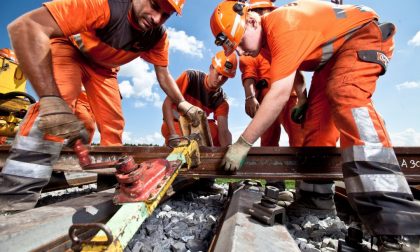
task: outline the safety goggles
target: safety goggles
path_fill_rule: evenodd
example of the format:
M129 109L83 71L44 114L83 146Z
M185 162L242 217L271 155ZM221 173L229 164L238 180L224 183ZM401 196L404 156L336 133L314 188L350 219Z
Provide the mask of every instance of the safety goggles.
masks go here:
M222 32L221 32L216 36L215 40L215 44L218 46L223 46L223 47L225 51L226 56L230 55L234 50L236 46L235 45L235 44L231 42L229 38Z
M227 39L228 41L228 37L222 32L221 32L216 36L215 40L215 44L218 46L222 46L226 41Z

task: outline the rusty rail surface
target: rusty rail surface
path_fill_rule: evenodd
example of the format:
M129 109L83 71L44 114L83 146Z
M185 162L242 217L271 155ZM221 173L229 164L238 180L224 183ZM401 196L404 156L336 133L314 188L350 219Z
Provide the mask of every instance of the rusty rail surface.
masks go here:
M228 173L219 168L220 163L227 148L209 147L200 147L201 161L201 166L182 173L185 176L210 177L247 178L267 178L290 179L331 179L338 180L342 179L340 150L338 148L322 147L288 148L290 147L256 147L252 148L242 169L235 173ZM136 162L140 162L151 159L158 158L164 158L169 154L171 149L167 147L133 147L129 146L115 147L106 147L92 146L89 149L94 162L105 162L114 160L125 154L133 156ZM409 182L420 182L420 147L396 147L395 151L399 162L403 172ZM69 149L64 149L60 158L54 168L57 171L68 171L80 172L81 170L77 159L74 155L73 151ZM0 146L0 167L2 167L8 154L9 146ZM115 171L112 169L102 169L100 170L88 171L103 174L111 174Z

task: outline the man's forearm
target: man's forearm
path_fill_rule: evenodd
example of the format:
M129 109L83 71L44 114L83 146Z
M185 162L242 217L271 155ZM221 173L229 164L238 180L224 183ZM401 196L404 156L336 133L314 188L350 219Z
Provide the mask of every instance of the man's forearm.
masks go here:
M47 17L39 18L38 15L44 15L45 8L41 8L23 16L14 21L8 26L8 30L12 45L20 65L27 79L30 81L39 97L51 95L54 96L60 96L58 89L53 76L50 42L50 37L54 36L58 36L61 31L57 33L57 29L60 30L57 26L54 20L47 20L48 18L52 19L48 12ZM52 26L51 28L42 24L47 23Z
M172 104L173 104L168 97L166 97L162 106L163 118L167 125L169 130L170 134L175 134L177 133L175 128L174 125L174 117L172 113Z
M299 105L301 105L306 102L307 97L307 93L306 86L303 74L299 71L296 74L293 86L294 91L295 90L298 100Z
M255 80L251 78L248 78L243 81L243 85L245 93L245 97L249 97L256 96L255 87Z
M155 69L157 77L159 84L163 91L164 91L174 104L179 104L180 102L184 100L184 98L181 93L175 81L168 71L167 67L155 66Z
M219 137L218 137L220 145L222 146L220 147L225 147L231 144L232 144L232 136L231 132L227 130L228 131L220 132L219 133Z
M254 143L266 130L276 119L289 99L293 84L295 73L292 73L287 77L281 80L274 82L270 90L266 95L263 100L255 116L242 135L248 143Z

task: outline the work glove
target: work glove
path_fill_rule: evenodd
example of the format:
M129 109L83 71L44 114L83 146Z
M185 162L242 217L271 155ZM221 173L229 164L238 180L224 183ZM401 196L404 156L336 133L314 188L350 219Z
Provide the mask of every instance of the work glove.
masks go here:
M308 106L306 101L303 105L299 106L297 106L292 109L291 116L292 121L293 121L298 124L302 124L305 118L305 116Z
M179 135L177 134L171 134L168 139L168 146L173 148L178 146L180 144L180 140L181 140Z
M73 114L71 110L67 104L62 98L55 96L47 96L41 98L39 102L40 104L39 115L40 119L38 124L38 128L45 134L53 135L67 140L69 142L73 142L80 138L87 142L87 131L84 137L83 131L84 129L83 123Z
M254 117L260 105L258 101L254 96L250 96L249 98L247 97L245 105L245 108L246 114L252 118Z
M203 117L204 111L196 106L195 106L184 100L179 103L177 109L178 107L178 111L180 111L182 115L186 116L187 118L191 123L193 127L197 127L200 123L202 115Z
M245 161L247 155L252 145L245 140L242 135L241 135L237 141L234 144L229 146L227 151L222 161L221 166L227 171L232 171L232 172L240 169L243 165Z

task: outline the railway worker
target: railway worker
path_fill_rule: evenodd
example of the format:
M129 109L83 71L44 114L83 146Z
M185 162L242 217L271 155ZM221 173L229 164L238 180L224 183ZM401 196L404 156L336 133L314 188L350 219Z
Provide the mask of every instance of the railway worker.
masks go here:
M234 78L236 73L237 63L236 55L232 54L228 57L225 56L224 51L220 51L213 57L207 74L203 72L195 70L187 70L182 73L176 81L181 92L187 101L202 109L208 117L212 112L214 119L208 119L210 131L214 146L220 146L224 147L232 144L232 136L228 126L228 118L229 106L226 95L223 90L222 87L229 78ZM161 131L167 145L174 146L182 134L178 120L179 114L173 102L167 97L164 101L162 109L163 110L164 122L162 125Z
M42 188L48 183L52 170L53 163L57 160L65 139L70 140L82 137L83 125L74 114L74 104L81 90L81 83L85 89L101 134L101 145L120 145L124 124L117 78L119 66L139 57L154 65L158 82L162 88L178 107L178 109L196 124L200 109L185 101L168 70L168 36L163 24L173 13L181 14L185 0L65 0L46 2L43 6L20 17L8 26L11 41L23 71L32 84L40 99L28 112L13 145L0 177L0 210L26 210L35 206Z
M217 45L223 46L227 56L236 51L240 55L258 56L259 51L271 61L271 76L272 86L251 122L236 142L228 148L223 165L226 170L236 170L241 168L252 145L273 122L283 108L290 96L295 75L298 70L314 71L315 76L311 85L311 89L321 84L317 80L316 76L325 75L322 79L327 81L323 90L319 90L327 101L328 107L316 107L317 111L330 110L334 122L340 133L340 147L342 151L344 179L349 200L367 229L372 235L379 236L380 251L419 251L420 223L420 205L414 199L407 182L401 171L382 119L374 109L371 98L376 86L376 81L380 75L384 74L393 51L395 27L390 23L380 24L376 13L370 8L359 5L338 5L322 1L298 1L287 4L262 17L248 10L248 6L242 2L224 1L217 6L211 17L210 24ZM315 118L306 117L306 122ZM310 99L307 107L312 106Z
M289 141L289 145L293 147L298 147L302 146L303 140L303 132L300 124L306 107L306 92L304 79L302 74L299 71L295 78L294 89L289 98L283 110L276 119L261 136L260 146L279 146L281 128L282 124L288 135ZM242 75L242 82L245 94L245 111L247 115L253 118L260 104L271 87L270 74L270 63L263 55L259 54L255 57L249 56L240 56L239 65ZM276 8L272 0L249 0L249 10L257 13L263 15L270 12ZM284 181L270 180L267 185L275 186L281 190L285 189ZM297 95L299 93L299 100Z

